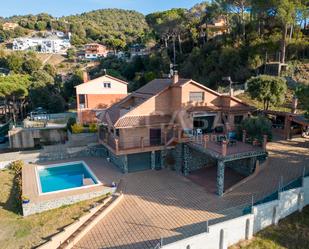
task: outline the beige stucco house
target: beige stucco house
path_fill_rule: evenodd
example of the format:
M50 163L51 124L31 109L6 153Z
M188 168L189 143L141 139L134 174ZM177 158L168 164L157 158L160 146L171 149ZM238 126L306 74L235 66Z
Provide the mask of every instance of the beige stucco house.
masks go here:
M78 117L79 123L89 123L96 122L96 113L105 109L127 96L127 87L128 83L124 81L106 74L106 75L100 77L89 81L86 73L84 76L84 83L77 86L76 87L77 107Z
M151 160L159 160L161 151L167 148L172 148L182 138L196 132L203 133L226 132L234 129L236 124L241 122L243 118L247 117L254 108L231 96L225 96L218 93L191 79L180 79L176 73L171 79L155 79L117 103L105 110L100 116L100 126L99 133L100 141L113 155L118 156L125 155L126 164L129 172L138 170L136 168L142 160L149 160L140 167L147 168L154 164ZM151 158L148 153L153 153Z

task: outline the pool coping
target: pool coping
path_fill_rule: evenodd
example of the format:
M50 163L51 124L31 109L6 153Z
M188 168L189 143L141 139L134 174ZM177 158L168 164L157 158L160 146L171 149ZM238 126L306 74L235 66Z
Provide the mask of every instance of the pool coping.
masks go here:
M37 184L38 195L41 196L49 195L53 194L60 193L68 191L85 189L97 186L101 186L103 185L102 183L97 177L85 161L73 161L71 162L59 163L48 165L36 165L34 169L35 171L35 173ZM38 171L39 168L48 168L59 167L68 165L73 164L80 164L78 163L82 163L91 176L97 183L85 186L77 187L70 188L61 190L46 192L48 193L43 193L42 190L41 182Z

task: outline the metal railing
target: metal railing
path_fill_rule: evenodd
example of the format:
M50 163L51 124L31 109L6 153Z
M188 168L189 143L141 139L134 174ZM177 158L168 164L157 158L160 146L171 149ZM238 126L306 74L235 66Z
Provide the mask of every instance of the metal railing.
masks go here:
M102 142L107 144L108 146L117 151L121 150L136 149L140 148L141 149L148 147L163 146L165 145L163 139L159 138L155 138L153 139L141 137L129 138L123 138L112 135L114 134L108 133L104 133L104 131L100 131L99 134L99 138Z
M304 167L303 171L303 175L291 181L286 184L283 184L283 178L281 177L279 182L277 191L274 192L257 201L253 202L252 200L252 205L250 206L245 207L243 211L243 214L248 214L252 212L252 207L258 205L259 205L279 199L279 194L282 192L287 191L293 189L302 187L303 185L304 178L309 176L309 169L305 167Z

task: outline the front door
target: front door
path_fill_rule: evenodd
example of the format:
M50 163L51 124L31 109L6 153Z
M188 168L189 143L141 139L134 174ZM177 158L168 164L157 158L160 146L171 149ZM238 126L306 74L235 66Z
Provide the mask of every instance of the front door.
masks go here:
M156 146L161 145L161 129L159 128L157 129L150 129L150 146Z

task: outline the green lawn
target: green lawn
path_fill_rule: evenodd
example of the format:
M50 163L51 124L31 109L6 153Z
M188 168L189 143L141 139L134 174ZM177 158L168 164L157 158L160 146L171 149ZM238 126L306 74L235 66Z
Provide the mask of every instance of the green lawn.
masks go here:
M297 213L293 214L286 218L280 221L278 226L271 226L260 232L254 237L252 241L240 243L239 245L231 247L230 249L294 249L309 249L309 207L306 207L302 213Z
M8 170L4 171L0 171L0 248L3 249L30 248L44 242L46 238L57 232L57 230L73 222L77 218L84 214L86 209L93 203L99 199L97 199L83 202L69 206L64 207L27 217L20 216L20 207L15 199L16 193L12 185L14 176L12 172Z

